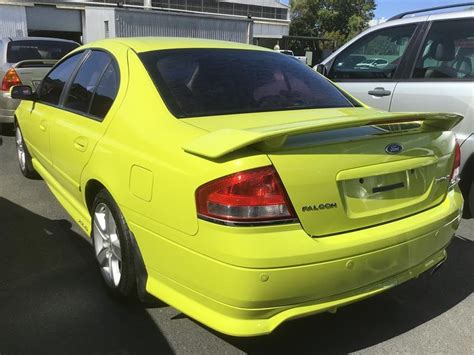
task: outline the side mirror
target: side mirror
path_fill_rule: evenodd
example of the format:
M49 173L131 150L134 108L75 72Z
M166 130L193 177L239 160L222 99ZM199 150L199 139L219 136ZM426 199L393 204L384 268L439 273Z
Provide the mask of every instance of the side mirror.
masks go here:
M323 64L317 64L315 68L317 72L325 76L327 76L328 72L327 74L327 69L325 65Z
M19 85L17 86L13 86L10 90L10 94L13 99L26 100L34 101L36 98L36 94L34 93L33 92L31 87L27 85Z

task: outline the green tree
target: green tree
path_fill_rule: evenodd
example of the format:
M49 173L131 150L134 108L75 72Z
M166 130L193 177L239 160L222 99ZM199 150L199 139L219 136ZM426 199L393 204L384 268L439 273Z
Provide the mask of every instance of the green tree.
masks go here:
M290 34L294 35L324 37L335 40L339 46L359 33L367 27L369 22L374 16L374 11L376 7L375 0L290 0L292 21L290 27Z

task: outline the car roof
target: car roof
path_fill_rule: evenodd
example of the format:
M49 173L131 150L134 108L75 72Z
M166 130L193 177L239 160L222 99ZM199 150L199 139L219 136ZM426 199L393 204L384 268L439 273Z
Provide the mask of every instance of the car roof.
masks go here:
M388 27L397 26L410 23L417 23L427 21L429 16L425 15L421 16L408 16L401 19L392 20L383 22L381 23L370 27L364 31L362 31L359 35L368 33L379 29Z
M469 18L474 17L474 10L468 10L451 12L447 12L430 14L422 13L415 15L408 15L400 19L390 20L371 27L368 29L371 31L387 27L395 26L410 23L416 23L426 21L430 21L448 19ZM367 33L365 30L363 33Z
M29 40L40 41L44 40L47 41L54 41L63 42L79 44L77 42L70 40L57 38L43 37L4 37L0 39L11 41L25 41Z
M465 18L470 17L474 17L474 9L469 9L462 11L450 12L438 13L429 15L429 19L430 21L435 20L448 19Z
M90 47L99 46L103 43L108 43L115 42L126 46L137 52L144 52L158 50L174 49L197 48L208 48L231 49L253 50L272 51L272 50L257 46L233 42L213 40L187 38L165 37L133 37L129 38L118 38L102 40L88 44L86 47Z

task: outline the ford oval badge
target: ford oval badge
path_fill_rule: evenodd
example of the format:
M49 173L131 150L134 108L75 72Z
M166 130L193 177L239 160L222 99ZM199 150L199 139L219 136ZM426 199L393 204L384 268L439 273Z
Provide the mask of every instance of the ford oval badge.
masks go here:
M401 145L397 143L392 143L388 145L385 148L386 153L391 154L396 154L400 153L403 149L402 145Z

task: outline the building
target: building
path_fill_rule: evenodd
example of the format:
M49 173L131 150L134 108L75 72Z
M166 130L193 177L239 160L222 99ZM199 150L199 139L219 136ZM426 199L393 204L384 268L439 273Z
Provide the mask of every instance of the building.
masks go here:
M256 44L272 48L279 40L289 32L289 7L276 0L98 0L94 1L76 0L36 0L22 1L9 0L0 4L0 36L45 36L71 39L84 43L99 39L111 37L156 36L194 37L226 40Z

